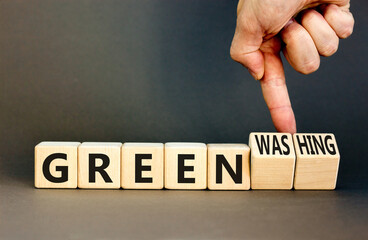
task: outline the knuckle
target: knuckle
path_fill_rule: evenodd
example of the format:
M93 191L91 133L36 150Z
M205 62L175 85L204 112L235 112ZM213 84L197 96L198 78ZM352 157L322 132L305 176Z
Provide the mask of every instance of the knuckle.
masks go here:
M288 28L285 32L284 37L283 35L283 39L287 44L290 43L295 43L305 39L305 33L302 28L297 27L295 28Z
M292 42L302 37L303 35L303 31L301 26L296 23L291 23L286 29L284 28L281 33L281 36L284 42L287 43Z
M335 12L335 13L339 12L339 7L337 5L333 4L328 4L326 8L326 11Z
M239 52L232 46L230 49L230 56L234 61L238 61L240 60L239 57Z
M325 18L327 22L332 23L332 24L340 20L339 17L340 14L339 9L336 5L332 4L331 4L327 6L324 14L324 18Z
M301 21L302 25L308 24L312 22L313 21L315 17L317 17L319 13L316 11L312 9L304 11Z

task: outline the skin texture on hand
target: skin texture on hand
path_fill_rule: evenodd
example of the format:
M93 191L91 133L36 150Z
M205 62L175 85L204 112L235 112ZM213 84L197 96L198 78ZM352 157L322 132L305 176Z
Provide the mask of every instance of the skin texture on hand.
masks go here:
M237 24L230 51L231 57L248 69L251 75L260 82L265 101L270 111L271 117L277 131L295 133L297 128L286 85L284 71L280 55L281 50L287 60L294 69L300 73L307 74L314 72L319 68L320 56L330 56L337 51L339 38L346 38L352 34L355 19L349 11L350 0L325 0L321 1L303 0L240 0L238 4L238 11Z

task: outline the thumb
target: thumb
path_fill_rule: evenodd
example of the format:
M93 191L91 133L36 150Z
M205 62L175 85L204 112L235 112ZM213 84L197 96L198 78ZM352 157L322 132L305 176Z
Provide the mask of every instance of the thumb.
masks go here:
M259 80L263 77L264 73L264 58L263 54L260 50L260 47L263 41L263 34L261 29L255 21L253 24L252 20L257 19L243 13L246 11L241 11L241 9L245 3L243 1L239 1L238 10L238 15L236 28L230 50L230 54L232 59L240 63L249 70L250 74L256 79Z

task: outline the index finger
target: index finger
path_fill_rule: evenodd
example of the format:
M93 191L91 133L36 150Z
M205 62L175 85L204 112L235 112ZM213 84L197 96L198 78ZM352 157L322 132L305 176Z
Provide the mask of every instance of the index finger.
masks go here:
M263 51L264 52L265 68L264 75L260 82L264 98L270 112L272 120L277 131L281 132L296 133L296 123L293 111L291 105L289 96L285 80L285 76L281 58L278 50L271 46L267 46ZM278 44L273 42L267 43L267 42L263 44ZM272 39L268 41L277 41L276 39Z

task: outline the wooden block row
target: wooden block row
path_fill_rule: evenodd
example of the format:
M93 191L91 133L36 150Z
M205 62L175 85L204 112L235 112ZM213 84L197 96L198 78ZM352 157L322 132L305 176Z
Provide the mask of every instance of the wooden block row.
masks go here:
M121 187L125 189L195 189L226 190L273 189L307 189L335 189L340 156L334 134L296 134L292 135L283 133L251 133L249 139L249 147L245 144L216 144L190 143L105 143L83 142L42 142L35 147L35 187L40 188L90 188L117 189Z

